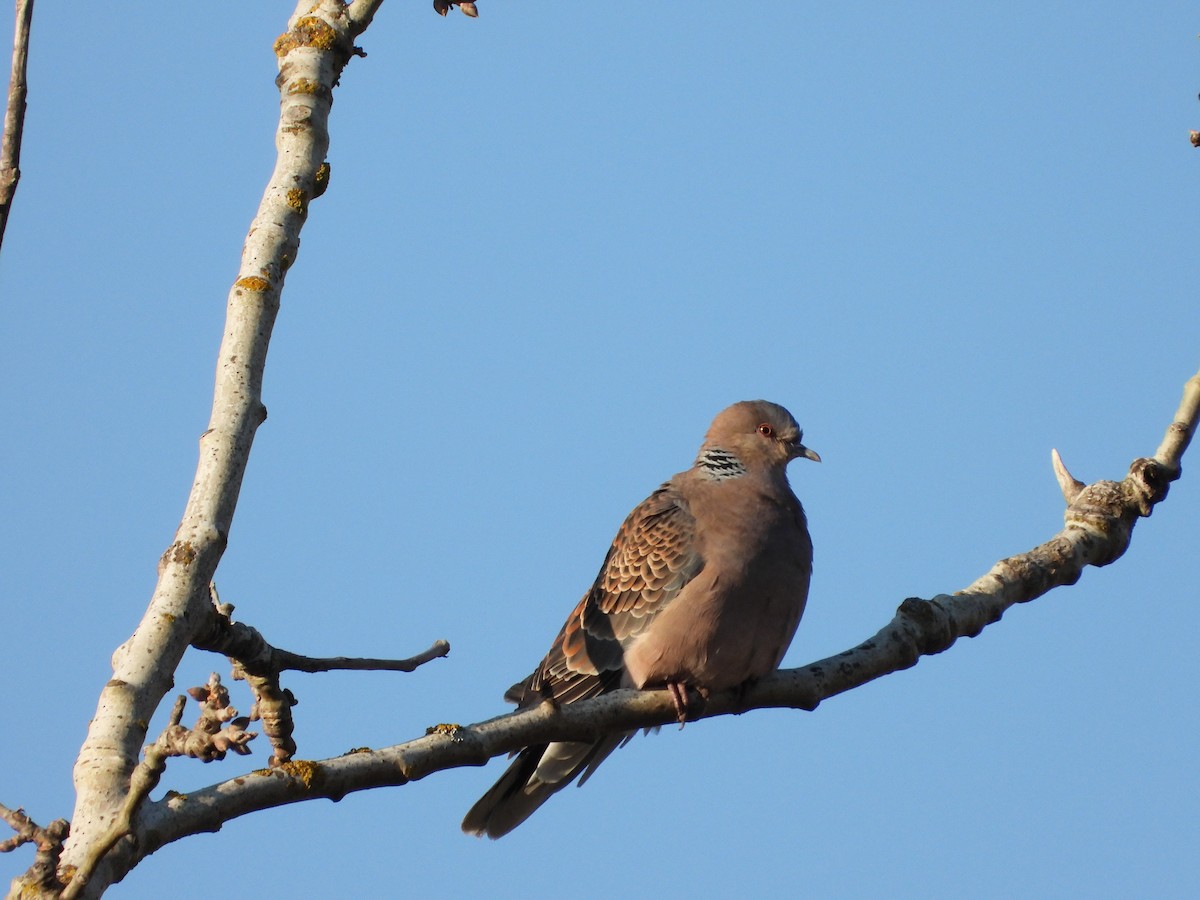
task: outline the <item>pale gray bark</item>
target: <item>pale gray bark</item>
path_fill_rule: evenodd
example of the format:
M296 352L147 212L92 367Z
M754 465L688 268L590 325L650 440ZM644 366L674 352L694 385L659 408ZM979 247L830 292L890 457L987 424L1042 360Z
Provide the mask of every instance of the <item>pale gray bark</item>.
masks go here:
M96 896L128 870L121 843L98 862L94 854L122 812L150 719L172 686L173 672L199 630L207 625L210 612L209 585L226 544L255 431L267 415L261 399L263 368L286 274L296 255L309 201L323 189L328 138L327 123L335 82L353 51L353 37L364 28L338 0L300 3L275 47L279 63L281 106L276 138L277 161L245 241L239 270L228 296L225 331L218 356L210 425L201 437L196 475L175 539L160 558L158 583L139 626L112 656L113 676L103 689L74 770L77 798L59 875L74 879L79 896ZM378 3L355 3L355 10L368 21ZM22 888L14 881L14 895Z

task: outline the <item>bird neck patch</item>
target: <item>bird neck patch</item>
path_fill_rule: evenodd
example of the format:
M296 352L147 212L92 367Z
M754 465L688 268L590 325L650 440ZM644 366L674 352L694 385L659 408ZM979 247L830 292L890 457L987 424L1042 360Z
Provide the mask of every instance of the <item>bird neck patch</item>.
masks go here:
M695 467L702 476L709 480L716 481L722 481L739 477L746 474L747 470L739 458L731 452L718 447L709 447L702 450L696 461Z

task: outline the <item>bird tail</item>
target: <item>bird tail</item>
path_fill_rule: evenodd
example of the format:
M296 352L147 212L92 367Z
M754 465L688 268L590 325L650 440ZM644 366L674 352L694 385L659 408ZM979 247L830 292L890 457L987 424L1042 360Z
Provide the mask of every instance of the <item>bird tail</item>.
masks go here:
M596 743L559 742L525 748L517 757L492 788L475 803L462 821L462 829L465 833L497 839L507 834L520 825L554 794L571 783L582 772L581 786L601 763L616 749L629 740L631 734L618 734L607 737Z

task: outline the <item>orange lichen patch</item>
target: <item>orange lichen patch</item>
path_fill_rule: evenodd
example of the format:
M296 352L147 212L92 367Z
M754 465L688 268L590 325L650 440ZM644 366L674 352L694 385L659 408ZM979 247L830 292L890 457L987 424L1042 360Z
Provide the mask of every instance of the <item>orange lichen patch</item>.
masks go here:
M260 292L268 291L271 287L271 283L267 279L256 276L248 276L235 281L235 286L242 289Z
M308 196L306 192L298 188L288 189L286 202L289 207L297 212L303 213L306 208Z
M197 555L197 551L191 543L187 541L177 541L170 546L164 553L161 559L161 563L173 563L185 565L191 565L195 560Z
M321 86L317 80L306 78L297 78L287 86L287 93L292 95L305 94L316 94L320 92Z
M329 50L337 44L338 34L328 23L317 17L307 16L298 20L292 30L284 33L274 42L273 49L277 56L283 57L292 50L301 47L310 47L320 50Z
M324 778L320 765L311 761L303 760L291 760L278 766L276 770L283 772L301 781L306 789L310 790Z

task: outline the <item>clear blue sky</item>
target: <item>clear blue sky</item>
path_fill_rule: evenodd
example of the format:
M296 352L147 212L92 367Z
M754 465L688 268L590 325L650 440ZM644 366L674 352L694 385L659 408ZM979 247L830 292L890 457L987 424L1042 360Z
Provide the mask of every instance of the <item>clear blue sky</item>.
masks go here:
M1062 505L1048 459L1055 445L1080 479L1121 478L1133 457L1152 453L1199 358L1197 155L1186 134L1200 123L1200 18L1193 3L731 3L481 3L478 21L392 0L377 18L335 96L329 192L314 204L284 295L264 387L270 418L259 432L218 585L242 617L285 648L316 654L407 655L444 636L453 655L412 675L292 675L302 758L415 738L434 722L475 722L503 711L502 691L530 671L595 572L622 516L665 478L689 464L712 414L732 401L765 396L791 408L825 463L791 467L817 543L810 607L786 663L796 666L847 648L881 628L903 598L953 591L1061 528ZM457 896L1194 897L1200 790L1195 767L1198 470L1192 465L1119 563L1025 607L950 652L804 713L758 712L638 739L501 843L461 836L459 818L502 768L458 770L398 789L275 810L159 851L111 896L203 898L222 888L272 897L389 896L407 892ZM70 769L115 648L138 622L183 506L209 410L214 361L241 243L272 164L277 97L272 46L291 5L232 2L186 8L136 2L109 16L44 2L36 11L23 176L0 260L0 398L4 515L0 522L0 629L6 653L0 800L44 820L71 813ZM172 764L162 786L188 791L263 764L262 744L250 760ZM176 685L199 684L225 661L188 655ZM0 884L30 863L29 849L0 858Z

